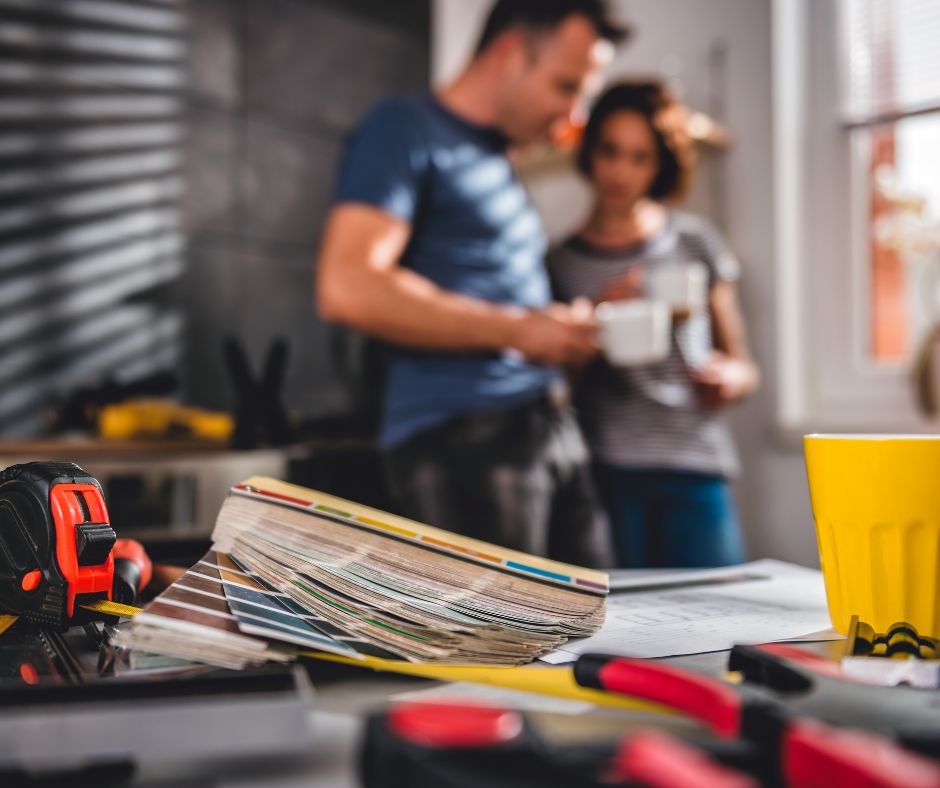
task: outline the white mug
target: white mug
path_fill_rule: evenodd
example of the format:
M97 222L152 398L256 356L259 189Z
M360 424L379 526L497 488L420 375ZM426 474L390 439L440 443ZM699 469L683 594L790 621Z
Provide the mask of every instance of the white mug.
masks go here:
M645 364L661 360L669 356L671 333L671 314L669 305L664 301L634 299L622 301L602 302L595 307L595 314L600 326L600 337L602 349L608 362L616 366L631 366Z
M703 310L707 306L708 298L708 269L701 261L686 262L664 263L651 266L645 271L645 293L648 298L667 302L673 311L695 312Z

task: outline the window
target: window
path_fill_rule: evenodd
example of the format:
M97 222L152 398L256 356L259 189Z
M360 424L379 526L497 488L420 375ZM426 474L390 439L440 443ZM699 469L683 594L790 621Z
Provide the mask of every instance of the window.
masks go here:
M923 339L940 319L940 96L940 5L930 0L774 0L776 168L780 420L785 427L804 429L922 430L937 428L919 414L912 384L913 363Z
M853 158L859 179L865 179L868 198L857 221L866 238L862 263L868 268L870 316L867 353L877 363L909 363L925 334L940 315L935 271L940 261L928 238L940 215L940 49L936 44L940 29L940 6L933 0L843 0L845 79L845 125L852 137Z

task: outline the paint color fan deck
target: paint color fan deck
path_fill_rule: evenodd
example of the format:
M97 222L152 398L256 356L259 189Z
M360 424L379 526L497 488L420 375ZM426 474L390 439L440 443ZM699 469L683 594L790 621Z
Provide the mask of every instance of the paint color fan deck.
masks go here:
M214 549L138 616L119 630L117 642L132 649L236 668L295 657L305 651L327 652L354 659L372 657L423 662L500 665L522 665L555 649L570 638L596 633L604 619L607 577L604 573L551 561L460 536L315 491L256 476L234 487L221 508L213 535Z

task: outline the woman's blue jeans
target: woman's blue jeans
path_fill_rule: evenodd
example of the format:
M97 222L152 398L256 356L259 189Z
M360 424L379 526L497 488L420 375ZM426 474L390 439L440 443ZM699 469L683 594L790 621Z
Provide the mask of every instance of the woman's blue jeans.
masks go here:
M734 564L744 561L744 549L739 525L729 484L723 477L667 470L626 469L604 464L595 464L595 471L600 493L610 518L612 536L617 554L616 566L628 568L653 567L708 567Z

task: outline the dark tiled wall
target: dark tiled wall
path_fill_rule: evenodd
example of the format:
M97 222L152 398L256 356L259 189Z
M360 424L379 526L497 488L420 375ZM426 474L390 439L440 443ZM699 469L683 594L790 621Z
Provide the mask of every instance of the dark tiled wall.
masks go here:
M284 392L288 408L312 416L346 408L350 394L347 384L335 373L330 357L336 330L319 323L313 309L313 264L344 137L372 103L390 93L422 90L428 83L428 0L389 3L358 1L346 3L308 0L189 0L190 34L186 213L189 238L187 273L181 291L188 317L185 369L189 400L210 407L229 407L231 392L219 349L222 336L231 331L242 337L257 368L269 341L280 333L291 342L291 362Z

